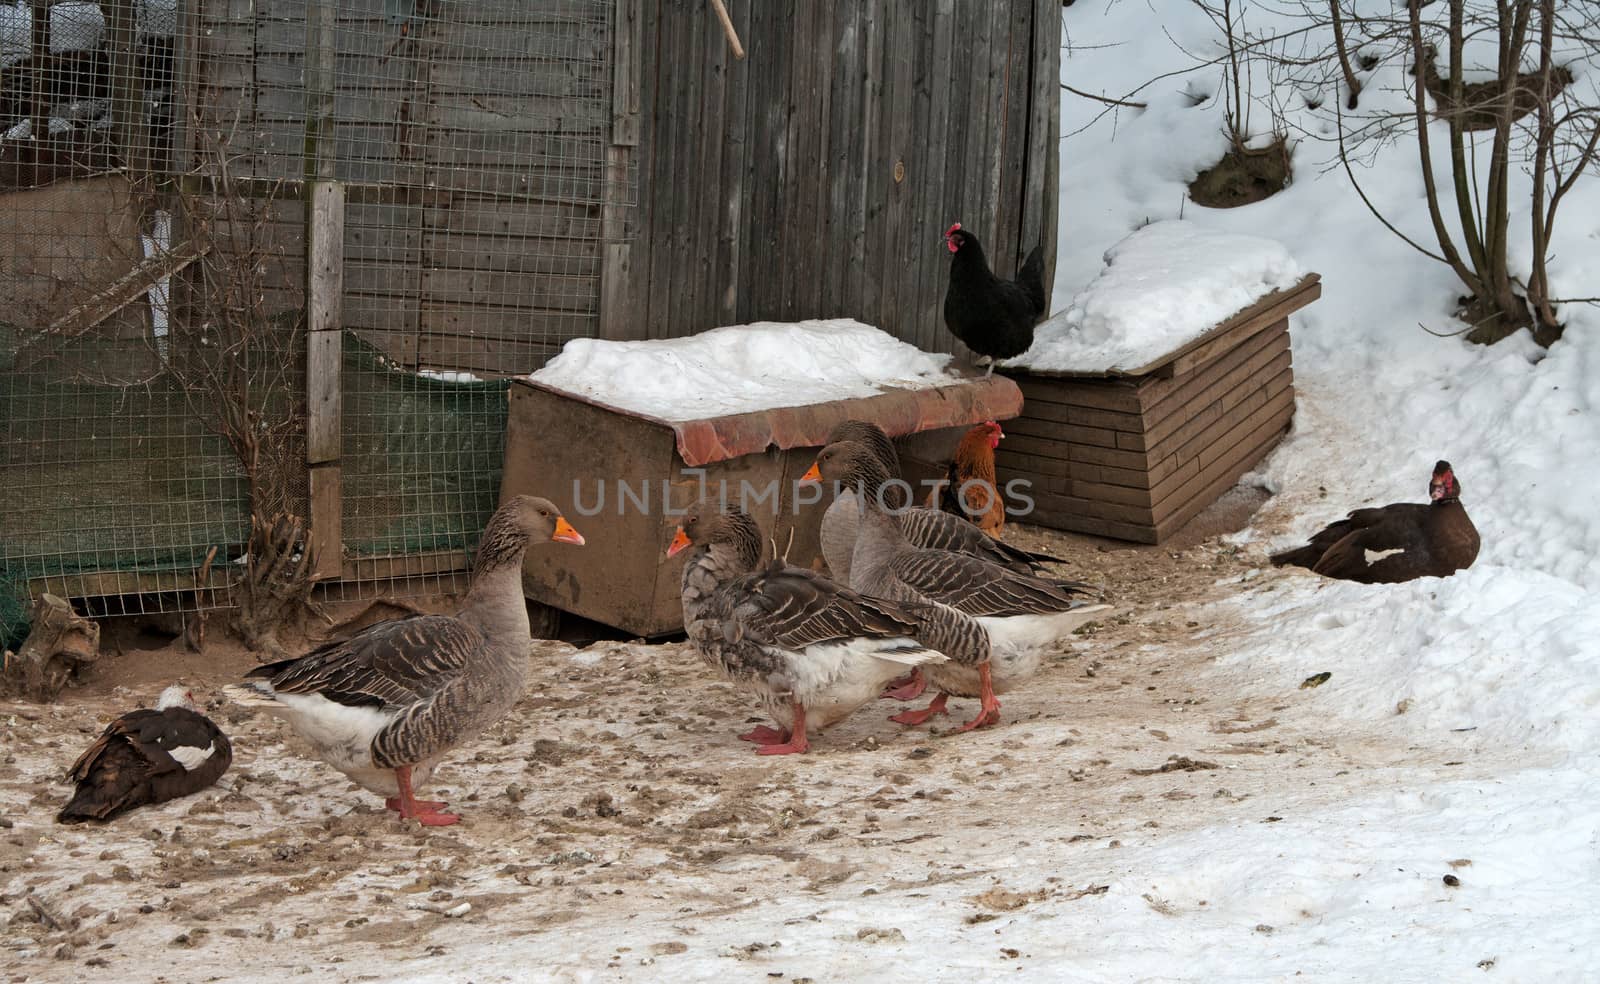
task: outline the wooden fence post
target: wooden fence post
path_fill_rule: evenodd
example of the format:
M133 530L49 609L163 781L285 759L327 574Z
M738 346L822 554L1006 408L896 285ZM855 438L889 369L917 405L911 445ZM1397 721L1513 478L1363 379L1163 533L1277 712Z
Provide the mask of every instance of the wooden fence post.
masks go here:
M629 283L632 248L627 236L632 210L613 198L628 184L630 168L635 160L640 139L640 0L617 0L613 39L614 68L611 145L607 151L607 162L603 193L606 199L602 207L601 278L598 321L599 337L607 339L629 338L630 288Z
M307 272L306 310L307 326L307 407L306 442L310 484L309 537L315 558L314 577L336 578L342 573L342 313L345 188L334 176L335 83L334 2L329 2L307 4L305 161Z

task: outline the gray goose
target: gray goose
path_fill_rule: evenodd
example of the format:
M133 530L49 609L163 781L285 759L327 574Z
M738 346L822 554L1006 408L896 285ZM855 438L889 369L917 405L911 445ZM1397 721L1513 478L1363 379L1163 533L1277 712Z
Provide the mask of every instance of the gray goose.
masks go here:
M1014 571L979 557L913 546L879 499L888 477L880 461L864 445L848 442L824 447L814 467L823 479L852 486L859 491L860 524L852 558L852 588L863 593L904 602L933 603L922 637L931 645L949 646L950 661L926 671L940 692L927 709L900 714L891 719L915 726L944 711L949 694L979 697L982 709L962 730L998 723L1000 706L995 694L1006 692L1036 672L1044 647L1111 606L1078 600L1050 581ZM982 629L985 645L957 645L945 636L970 639L969 621Z
M230 741L210 719L196 711L192 692L174 684L161 692L155 709L136 709L114 719L69 770L68 779L77 783L74 795L56 817L59 824L110 820L134 808L190 795L212 785L229 767L233 758Z
M1364 583L1400 583L1428 576L1444 577L1471 566L1480 550L1480 536L1460 501L1461 487L1448 460L1437 461L1430 479L1430 503L1397 503L1375 508L1358 509L1313 535L1305 546L1271 555L1273 566L1295 565L1324 576Z
M803 753L809 748L808 729L823 730L879 696L886 683L910 667L943 661L945 656L913 638L919 619L899 605L860 595L815 573L775 560L761 567L762 541L756 522L740 509L701 502L685 515L667 552L668 558L693 547L682 576L682 601L686 634L703 658L736 684L752 691L782 730L759 726L739 738L758 744L760 755Z
M489 520L477 553L471 584L461 609L454 615L416 615L375 623L346 640L328 643L301 657L258 666L246 676L261 679L225 689L233 699L283 718L311 744L318 756L368 790L386 797L386 807L430 827L457 823L459 816L441 811L445 803L416 800L414 793L445 754L501 719L518 701L526 681L531 631L521 583L524 554L530 544L553 541L582 545L584 540L548 499L520 495L504 503Z
M954 551L983 558L1022 573L1036 573L1044 563L1061 563L1060 559L1046 554L1026 551L989 536L965 518L938 509L913 506L910 501L910 488L898 479L900 471L898 456L890 437L877 425L866 421L848 420L834 427L827 438L827 445L848 442L863 444L882 465L891 481L884 491L884 504L895 513L906 539L916 547ZM831 574L842 583L851 583L851 564L859 512L854 489L836 486L836 497L824 514L820 529L821 548ZM1089 586L1076 582L1057 582L1070 590L1081 592L1091 590ZM821 481L814 471L806 473L805 480Z

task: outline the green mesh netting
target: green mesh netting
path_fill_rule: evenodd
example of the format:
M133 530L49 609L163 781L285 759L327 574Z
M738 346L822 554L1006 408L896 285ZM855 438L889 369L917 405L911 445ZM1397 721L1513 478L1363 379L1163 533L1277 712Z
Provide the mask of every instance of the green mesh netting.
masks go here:
M45 578L88 572L185 572L197 569L215 545L218 566L240 556L249 529L248 488L228 447L197 420L147 344L123 349L103 338L23 344L18 332L0 326L0 485L7 499L0 520L0 641L13 647L25 636L29 594ZM503 450L507 387L505 381L482 381L405 371L349 332L344 338L344 543L349 555L364 556L469 550L496 503Z

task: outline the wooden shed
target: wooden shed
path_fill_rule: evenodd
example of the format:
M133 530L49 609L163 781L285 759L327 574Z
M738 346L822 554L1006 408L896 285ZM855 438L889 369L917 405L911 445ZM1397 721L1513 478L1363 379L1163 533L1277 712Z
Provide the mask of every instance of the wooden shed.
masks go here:
M1274 292L1158 361L1123 372L1081 373L1003 370L1015 379L1026 398L1022 416L1008 424L996 460L999 482L1029 480L1036 507L1025 520L1054 528L1147 543L1159 543L1211 503L1268 453L1288 428L1295 409L1288 317L1320 296L1320 279L1313 273L1289 289Z
M1045 247L1045 283L1053 278L1057 236L1061 15L1060 0L858 0L848 3L780 3L728 0L727 6L748 55L736 61L706 2L618 0L622 12L636 5L638 21L620 21L617 52L619 73L636 58L640 75L617 79L616 160L638 170L638 208L626 211L624 232L604 256L599 331L604 338L675 337L726 324L850 316L931 352L954 351L940 314L949 263L940 235L955 220L979 236L996 271L1008 276L1037 243Z
M682 627L680 588L682 561L663 558L681 512L707 493L742 503L794 565L822 568L818 529L827 503L796 487L832 428L846 419L873 419L893 437L923 433L949 444L974 421L1015 418L1023 396L1009 379L978 376L923 390L891 390L869 397L684 421L669 421L606 405L526 379L512 382L502 497L534 493L559 502L588 542L583 550L531 550L526 560L524 584L528 598L646 637L673 632Z

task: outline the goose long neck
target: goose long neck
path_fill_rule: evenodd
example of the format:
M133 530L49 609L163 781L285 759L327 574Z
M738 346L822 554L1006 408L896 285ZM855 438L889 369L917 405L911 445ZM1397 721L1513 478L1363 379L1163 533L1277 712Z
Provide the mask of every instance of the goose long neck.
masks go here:
M528 544L526 535L518 535L514 542L503 539L491 540L492 529L486 532L483 545L479 549L472 579L463 608L458 617L480 629L491 639L498 637L526 639L531 638L531 628L522 586L523 561Z

